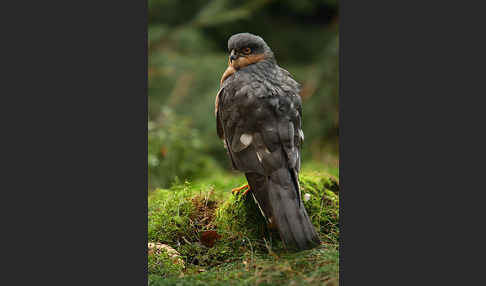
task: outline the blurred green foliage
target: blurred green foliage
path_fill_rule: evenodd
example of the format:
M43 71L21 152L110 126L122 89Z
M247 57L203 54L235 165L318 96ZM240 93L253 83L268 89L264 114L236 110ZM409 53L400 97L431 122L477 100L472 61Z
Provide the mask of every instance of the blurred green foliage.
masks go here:
M218 166L214 159L207 154L208 146L202 139L198 130L191 127L190 118L177 118L170 109L164 108L156 120L148 122L148 170L149 185L152 189L157 186L167 186L176 179L183 178L195 178L205 176L218 169Z
M209 172L231 168L222 143L216 134L216 123L214 113L214 100L219 87L220 78L227 65L227 39L234 33L249 32L262 36L274 52L279 65L286 69L302 84L304 144L303 151L304 162L312 160L327 165L337 166L338 162L338 24L338 2L333 0L253 0L247 1L225 0L199 0L191 1L169 0L148 0L149 78L149 184L151 188L169 186L176 176L181 179L196 179L205 177Z

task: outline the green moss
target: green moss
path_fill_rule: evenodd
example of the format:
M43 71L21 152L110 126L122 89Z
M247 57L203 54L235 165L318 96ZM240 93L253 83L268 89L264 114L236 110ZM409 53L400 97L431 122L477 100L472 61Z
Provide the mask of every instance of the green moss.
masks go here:
M246 237L252 239L260 239L264 236L266 224L265 220L253 198L249 193L243 196L243 192L239 192L234 195L219 208L216 213L215 224L219 230L223 231L225 237L232 239L236 238L242 238Z
M213 252L219 254L221 258L228 259L240 258L248 256L252 256L256 251L262 253L266 250L265 245L265 240L269 241L269 236L265 219L261 213L252 196L248 194L243 196L243 192L239 192L233 195L216 210L214 222L215 230L222 236L220 240L216 242Z
M163 251L156 251L148 255L148 273L156 275L160 277L165 277L163 278L179 275L183 269L183 264L174 263L174 260L170 258L167 252Z
M228 281L245 281L234 285L274 285L272 283L287 285L292 281L302 282L302 285L319 285L324 281L336 280L338 268L339 214L339 181L331 175L323 172L315 172L303 171L299 178L302 196L307 194L311 197L304 204L312 221L323 241L327 244L325 248L319 247L315 249L298 253L289 253L284 250L276 232L269 232L265 220L251 195L243 195L242 192L232 195L230 190L242 182L241 178L235 177L219 182L216 177L191 184L186 182L177 184L168 189L157 189L149 195L149 241L168 244L180 253L181 257L185 262L186 268L182 270L179 266L169 262L168 258L165 254L149 255L149 285L228 285ZM214 230L221 236L211 248L207 247L200 241L201 233L207 230Z
M321 172L306 172L301 174L299 178L302 196L309 194L311 198L303 203L311 220L324 241L328 243L337 243L339 239L339 197L337 193L339 189L339 185L338 180L331 175ZM223 236L229 240L240 239L246 237L255 242L257 246L265 245L263 239L273 241L272 247L280 245L271 238L279 237L270 233L266 226L265 220L251 195L242 195L241 192L227 200L217 211L216 224L217 228L225 232Z
M189 182L184 184L174 186L169 189L157 189L151 193L148 199L148 241L164 243L172 246L178 244L183 237L188 240L195 240L197 236L193 229L190 216L194 209L190 199L192 194Z
M197 266L198 267L212 267L220 264L224 262L229 259L233 259L235 254L235 250L232 246L225 242L219 241L214 246L210 248L206 247L199 243L184 244L179 247L178 250L187 263L189 268Z
M325 285L338 285L339 265L339 251L334 247L325 248L321 247L310 250L297 253L292 253L282 254L278 256L266 255L259 255L254 257L253 261L248 258L219 265L209 270L198 268L192 273L187 273L182 277L173 277L163 278L155 275L149 276L149 285L155 286L178 285L186 285L191 286L198 285L211 286L236 285L240 286L247 285L306 285L310 286Z
M336 193L339 189L339 184L336 178L328 174L324 173L313 172L311 173L304 173L300 174L299 178L302 196L309 194L311 198L303 203L308 212L310 218L324 242L337 244L339 239L339 195Z

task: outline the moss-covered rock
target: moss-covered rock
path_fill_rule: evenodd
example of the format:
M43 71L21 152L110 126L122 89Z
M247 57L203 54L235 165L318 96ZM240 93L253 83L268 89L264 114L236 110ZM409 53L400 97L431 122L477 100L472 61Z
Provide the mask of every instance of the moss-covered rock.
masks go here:
M184 262L180 257L177 251L169 246L163 244L157 243L148 243L148 273L156 275L162 277L169 277L177 275L183 270L184 266Z

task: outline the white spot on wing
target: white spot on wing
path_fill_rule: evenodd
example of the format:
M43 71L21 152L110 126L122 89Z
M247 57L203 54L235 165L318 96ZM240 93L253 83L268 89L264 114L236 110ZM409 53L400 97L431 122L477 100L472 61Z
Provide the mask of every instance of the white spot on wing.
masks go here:
M247 134L242 134L240 137L240 141L243 145L248 146L250 143L251 145L252 139L253 139L251 135Z
M300 128L299 130L299 134L302 141L304 141L304 134L302 130Z

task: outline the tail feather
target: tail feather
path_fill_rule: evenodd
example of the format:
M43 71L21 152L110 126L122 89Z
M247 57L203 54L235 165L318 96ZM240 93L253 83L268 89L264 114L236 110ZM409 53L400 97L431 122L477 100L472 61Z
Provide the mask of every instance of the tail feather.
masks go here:
M320 244L320 240L308 216L305 208L298 197L300 193L292 177L291 170L285 169L280 169L267 177L254 173L246 173L250 187L266 217L272 219L278 229L280 236L286 247L301 250L309 249L315 247Z

